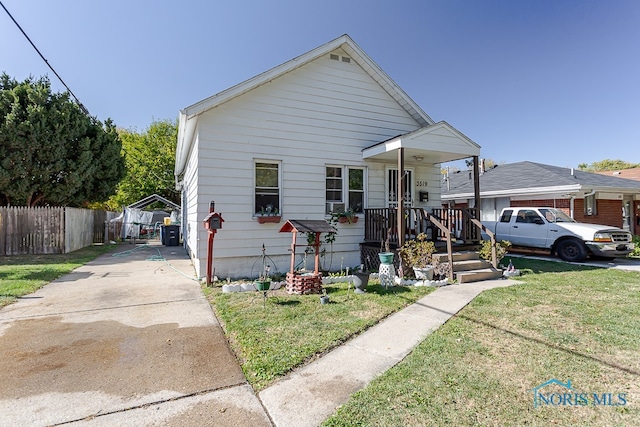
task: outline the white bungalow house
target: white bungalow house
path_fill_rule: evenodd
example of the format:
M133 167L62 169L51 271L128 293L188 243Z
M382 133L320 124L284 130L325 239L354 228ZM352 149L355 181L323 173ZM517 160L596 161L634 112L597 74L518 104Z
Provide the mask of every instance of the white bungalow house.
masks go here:
M213 255L214 274L221 278L258 277L263 243L273 271L289 271L291 235L278 232L287 220L324 220L332 213L351 209L360 220L354 223L337 224L338 234L322 260L323 268L332 270L359 265L361 261L361 243L368 241L379 248L381 231L375 228L374 218L383 218L396 229L416 231L416 226L388 215L399 205L425 213L441 208L440 163L472 157L477 163L480 147L446 122L435 122L346 34L300 56L180 111L175 170L177 188L182 191L182 226L183 242L201 278L205 275L208 235L201 221L209 214L211 201L225 222L215 235ZM394 232L392 240L398 244L411 234ZM264 222L264 216L279 222Z

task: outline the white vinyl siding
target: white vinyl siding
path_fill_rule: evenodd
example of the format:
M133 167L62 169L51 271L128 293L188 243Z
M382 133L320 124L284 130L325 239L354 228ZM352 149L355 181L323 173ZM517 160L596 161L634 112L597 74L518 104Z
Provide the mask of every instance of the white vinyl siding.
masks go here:
M419 128L419 124L357 64L331 60L325 56L235 98L204 113L198 118L197 135L199 139L197 164L189 164L185 176L193 174L198 187L198 205L190 208L189 224L193 237L189 242L203 259L206 255L207 234L200 221L208 212L209 201L214 201L225 222L222 229L216 234L214 261L224 259L225 270L216 267L217 274L226 277L248 276L246 269L260 255L263 242L269 256L274 258L281 273L288 269L291 235L277 232L287 219L325 219L326 203L326 165L339 165L343 167L365 168L361 150L376 143ZM283 214L282 224L258 224L255 218L255 163L259 162L279 164L280 184L280 210ZM343 255L349 264L359 264L359 244L364 236L361 222L342 230L333 245L334 259L340 260ZM376 177L371 184L365 181L364 197L371 206L385 206L384 165L371 165ZM345 183L343 198L348 198L348 188ZM202 275L203 262L198 269Z

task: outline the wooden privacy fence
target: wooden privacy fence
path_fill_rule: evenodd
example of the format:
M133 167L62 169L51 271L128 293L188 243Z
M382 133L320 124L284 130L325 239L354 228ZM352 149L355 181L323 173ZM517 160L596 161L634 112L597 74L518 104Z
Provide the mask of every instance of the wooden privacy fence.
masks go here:
M113 212L65 207L0 207L0 255L43 254L56 254L72 252L95 243L105 243L105 222L117 215Z

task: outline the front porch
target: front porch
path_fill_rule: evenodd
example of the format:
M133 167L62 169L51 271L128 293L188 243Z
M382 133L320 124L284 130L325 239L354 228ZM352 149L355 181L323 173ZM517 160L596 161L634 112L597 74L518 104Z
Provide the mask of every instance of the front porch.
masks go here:
M433 208L430 213L425 209L405 207L403 211L404 226L405 234L401 242L398 230L397 208L370 208L364 210L364 243L370 244L374 243L383 246L387 238L391 249L400 246L402 241L413 239L420 233L424 233L437 244L445 242L449 236L453 236L455 240L469 244L478 244L481 239L480 232L471 220L479 217L478 209L474 208L455 209L443 208ZM445 231L436 225L434 219L447 229Z
M379 265L378 253L387 249L396 252L408 240L414 239L422 232L436 244L437 249L446 253L446 258L440 257L441 262L449 262L449 280L454 281L454 260L463 261L458 253L454 254L454 246L458 250L463 246L477 250L481 240L481 232L485 231L492 240L493 246L491 266L496 269L495 237L479 221L480 192L479 187L479 146L446 122L437 122L370 146L363 150L363 160L374 163L382 163L388 165L385 187L387 208L370 208L359 211L364 213L364 238L361 244L361 262L367 270L377 269ZM432 195L440 193L440 179L434 180L433 170L426 172L426 165L439 168L442 163L472 158L472 174L474 189L474 209L454 209L442 208L438 198ZM395 255L395 265L399 267L399 257ZM457 273L458 283L462 282L461 275Z
M361 262L366 270L370 271L378 269L379 265L378 253L384 252L386 246L396 254L394 262L397 270L400 266L400 260L396 250L406 241L414 239L421 233L426 234L428 239L435 243L436 251L441 254L438 258L450 264L451 274L449 278L453 280L456 269L454 265L457 255L453 252L468 251L477 251L480 246L482 231L486 231L492 241L493 247L491 264L493 268L497 268L497 261L495 255L495 238L492 233L484 228L479 220L479 210L475 208L433 208L430 213L424 208L404 207L401 220L398 220L398 208L370 208L364 210L364 239L360 246Z

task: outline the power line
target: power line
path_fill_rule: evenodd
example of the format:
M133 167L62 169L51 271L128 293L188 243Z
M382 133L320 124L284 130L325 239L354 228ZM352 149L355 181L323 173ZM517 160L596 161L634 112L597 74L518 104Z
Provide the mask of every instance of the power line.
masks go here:
M42 59L52 71L60 81L75 100L80 108L85 114L90 115L87 109L79 100L55 70L49 63L33 42L7 9L0 0L0 5L5 11L18 28L36 51Z

